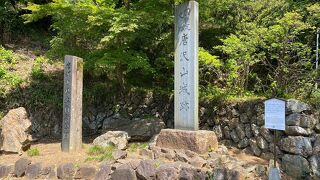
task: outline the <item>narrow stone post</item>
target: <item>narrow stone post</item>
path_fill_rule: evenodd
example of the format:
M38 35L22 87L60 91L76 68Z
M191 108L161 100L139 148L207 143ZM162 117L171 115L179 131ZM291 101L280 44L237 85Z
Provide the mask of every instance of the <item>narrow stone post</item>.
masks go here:
M61 148L63 152L67 152L76 151L81 149L82 143L82 102L83 80L83 59L73 56L66 55L64 62L64 84L63 107L63 112L62 135L62 139Z
M174 97L175 95L174 108L174 121L176 129L193 130L198 130L199 125L198 116L198 42L199 20L198 3L193 0L184 3L176 7L175 14L175 77L175 90Z

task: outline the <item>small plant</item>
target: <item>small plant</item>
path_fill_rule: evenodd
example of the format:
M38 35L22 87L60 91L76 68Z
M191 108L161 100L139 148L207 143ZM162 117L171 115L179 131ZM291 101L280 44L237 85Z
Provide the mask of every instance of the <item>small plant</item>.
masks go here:
M34 147L35 148L31 148L27 151L27 155L31 157L34 156L39 156L40 154L40 152L38 148Z
M129 143L128 151L133 152L135 152L139 149L146 149L144 148L148 147L148 143L131 143L130 145Z
M112 153L115 148L115 146L110 145L105 147L101 146L94 145L88 150L87 154L89 155L86 159L86 161L98 161L100 162L104 160L112 160L113 158Z

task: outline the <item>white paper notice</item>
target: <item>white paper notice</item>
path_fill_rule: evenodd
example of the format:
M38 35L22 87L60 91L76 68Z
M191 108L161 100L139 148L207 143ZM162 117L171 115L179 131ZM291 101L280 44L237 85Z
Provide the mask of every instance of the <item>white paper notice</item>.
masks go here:
M282 100L278 99L270 99L266 101L265 102L265 128L272 129L281 130L285 130L285 108L286 102Z

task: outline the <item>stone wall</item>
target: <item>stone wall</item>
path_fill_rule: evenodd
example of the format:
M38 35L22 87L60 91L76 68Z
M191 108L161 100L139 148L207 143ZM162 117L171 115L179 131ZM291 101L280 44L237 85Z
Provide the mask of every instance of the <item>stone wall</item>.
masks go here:
M266 159L273 159L274 146L276 146L277 155L282 162L282 169L290 175L294 177L304 178L304 176L316 175L320 178L320 126L318 112L308 105L300 101L291 99L287 101L286 112L286 131L278 131L278 138L274 144L274 131L264 128L264 105L262 100L248 101L244 102L232 103L227 104L220 107L213 113L204 107L201 108L202 116L201 120L202 128L215 131L221 143L228 145L232 145Z

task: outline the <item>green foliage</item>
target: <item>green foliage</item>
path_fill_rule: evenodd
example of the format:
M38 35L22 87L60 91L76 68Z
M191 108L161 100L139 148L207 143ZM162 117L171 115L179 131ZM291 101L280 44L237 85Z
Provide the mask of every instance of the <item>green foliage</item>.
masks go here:
M37 79L45 78L45 75L42 67L43 63L49 62L48 61L48 59L47 58L43 56L38 56L40 57L37 57L34 61L32 69L32 77L36 78Z
M128 149L128 151L132 152L136 152L138 151L136 150L143 149L147 148L149 144L147 143L130 143Z
M27 151L27 155L31 157L34 156L39 156L40 154L40 150L38 148L34 147L31 148Z
M106 160L112 160L113 158L112 153L115 148L115 147L111 145L104 147L95 145L91 147L90 147L87 153L89 155L86 159L86 161L98 161L100 162Z

